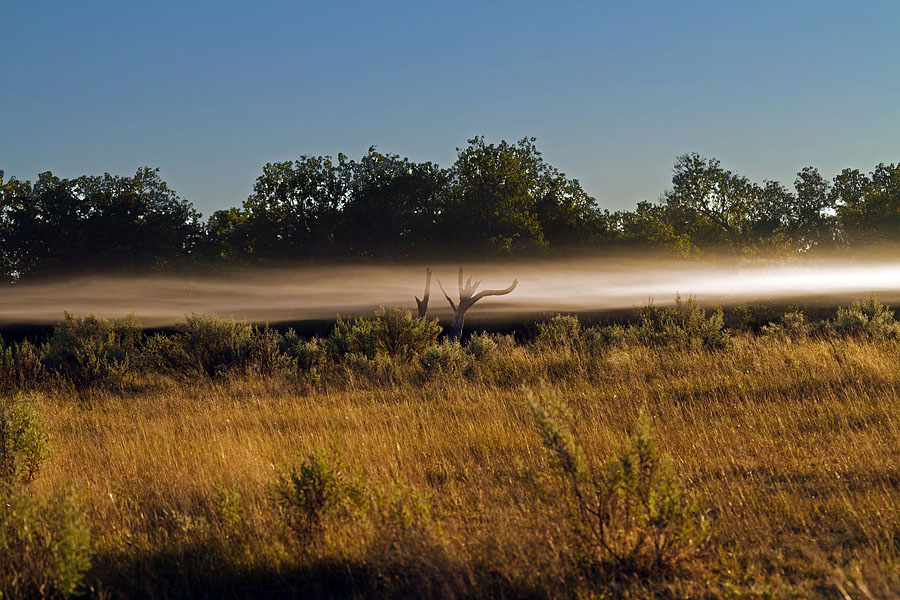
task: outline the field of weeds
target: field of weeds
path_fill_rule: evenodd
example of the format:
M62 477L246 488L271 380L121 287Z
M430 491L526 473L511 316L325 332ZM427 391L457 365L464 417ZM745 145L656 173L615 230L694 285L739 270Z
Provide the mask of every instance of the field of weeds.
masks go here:
M632 325L584 328L571 316L539 324L534 340L477 334L463 344L440 338L438 326L386 308L374 319L339 322L329 339L313 340L207 317L192 317L177 335L146 337L135 323L69 316L45 342L2 346L4 393L0 441L4 502L0 522L0 552L11 558L0 570L3 597L86 595L100 597L629 597L890 598L900 594L900 349L892 311L874 301L841 310L833 320L810 324L796 311L758 332L728 332L719 313L708 314L688 300L671 309L648 307Z

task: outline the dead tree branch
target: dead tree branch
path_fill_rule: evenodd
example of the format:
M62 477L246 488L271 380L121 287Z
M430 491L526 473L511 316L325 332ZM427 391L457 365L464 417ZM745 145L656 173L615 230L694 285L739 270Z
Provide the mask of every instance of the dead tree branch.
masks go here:
M438 284L454 313L451 328L451 336L455 339L460 340L462 333L466 311L482 298L489 296L505 295L510 293L517 287L518 279L514 280L510 286L504 289L488 289L475 293L481 282L477 281L473 282L471 276L463 284L463 268L459 267L458 282L459 300L458 304L454 303L444 289L438 278Z
M426 268L426 281L423 299L421 300L417 297L415 297L418 310L418 317L423 319L426 317L430 294L432 272L430 268Z

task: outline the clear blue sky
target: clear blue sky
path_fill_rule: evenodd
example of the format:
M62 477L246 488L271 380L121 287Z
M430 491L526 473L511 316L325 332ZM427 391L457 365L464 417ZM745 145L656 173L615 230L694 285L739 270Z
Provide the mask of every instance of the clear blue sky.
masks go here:
M110 172L129 175L142 165L161 167L162 178L206 215L216 209L241 205L264 163L310 154L361 156L368 147L449 166L468 138L481 133L491 140L536 136L546 159L584 186L605 208L631 208L639 199L656 200L669 181L675 156L692 150L721 159L723 165L757 179L778 179L790 184L799 168L814 164L829 178L844 166L870 171L877 162L900 162L900 2L486 2L205 2L41 1L4 3L0 39L0 169L25 180L47 169L63 177Z

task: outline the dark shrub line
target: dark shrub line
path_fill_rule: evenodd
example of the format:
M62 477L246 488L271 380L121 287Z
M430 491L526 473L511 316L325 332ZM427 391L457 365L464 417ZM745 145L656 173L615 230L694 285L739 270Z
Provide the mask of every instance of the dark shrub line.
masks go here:
M372 384L433 378L484 379L498 383L514 380L516 349L532 357L535 364L547 363L544 376L573 372L565 368L553 370L552 363L564 360L578 367L614 347L658 347L707 352L727 351L733 339L719 307L708 313L692 298L677 298L670 308L651 304L637 309L634 323L583 326L576 315L560 315L536 324L534 339L517 344L511 335L476 333L464 343L440 337L443 331L437 321L417 318L405 307L381 307L372 318L338 319L328 337L304 339L291 329L283 334L274 329L212 315L190 315L171 333L145 334L133 314L120 321L66 313L45 343L38 345L26 340L6 345L0 338L0 389L25 390L60 382L78 389L116 386L148 376L161 375L184 381L237 375L290 376L307 385L323 382L368 382ZM790 310L760 329L760 335L793 338L813 336L824 338L849 336L874 340L900 340L900 326L892 309L873 298L838 310L835 317L811 323L801 311Z

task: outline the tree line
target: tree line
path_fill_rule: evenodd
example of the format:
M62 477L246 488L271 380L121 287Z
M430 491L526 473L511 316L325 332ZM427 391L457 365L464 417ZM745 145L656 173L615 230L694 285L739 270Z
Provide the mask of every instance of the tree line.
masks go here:
M157 271L212 264L250 264L275 261L384 260L548 255L635 247L692 256L724 250L739 255L787 255L900 240L900 164L878 164L870 174L847 168L829 181L812 166L799 171L791 189L776 181L755 182L722 167L718 160L693 153L676 158L671 185L656 202L640 202L633 211L606 211L574 180L545 162L533 138L493 144L478 136L457 152L457 159L450 168L379 152L373 147L357 161L344 156L302 156L292 161L266 164L243 206L216 211L204 222L188 200L180 198L152 168L140 168L133 177L106 175L62 179L46 171L33 182L0 176L0 277L14 281L92 270Z

